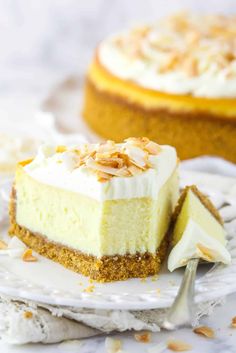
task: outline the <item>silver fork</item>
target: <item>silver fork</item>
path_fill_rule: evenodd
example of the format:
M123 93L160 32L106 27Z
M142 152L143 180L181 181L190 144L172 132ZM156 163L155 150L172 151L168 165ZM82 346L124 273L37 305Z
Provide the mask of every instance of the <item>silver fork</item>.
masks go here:
M174 330L180 327L185 326L192 326L193 319L195 311L194 296L194 289L196 274L197 267L200 260L196 258L189 260L185 269L184 275L177 295L163 322L162 327L170 330Z

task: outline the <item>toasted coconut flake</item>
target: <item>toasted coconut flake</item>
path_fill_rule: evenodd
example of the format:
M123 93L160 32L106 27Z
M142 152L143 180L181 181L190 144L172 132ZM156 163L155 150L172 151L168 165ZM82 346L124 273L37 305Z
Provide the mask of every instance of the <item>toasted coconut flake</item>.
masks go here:
M210 262L215 260L215 256L214 252L210 249L199 243L196 246L197 248L200 253L201 258L205 259L205 260Z
M7 249L8 246L6 242L2 240L0 240L0 250L4 250Z
M97 180L100 182L105 182L109 181L112 177L112 175L99 171L96 172L97 178Z
M102 183L104 183L108 181L110 179L102 178L98 177L97 180Z
M94 145L87 144L83 144L85 145L82 145L81 150L81 154L80 154L82 159L86 157L90 157L92 155L96 153L96 148L95 150Z
M126 146L124 147L124 151L128 156L129 158L131 163L142 169L146 169L147 167L148 156L146 151L145 151L139 147L133 146Z
M25 250L22 256L22 260L26 262L36 262L37 260L37 259L34 255L33 257L32 249L28 249L26 250Z
M172 72L183 72L190 77L198 77L207 72L216 74L220 73L225 74L225 69L227 69L227 77L236 78L235 61L236 63L235 52L236 16L192 16L186 13L182 13L181 15L168 17L148 30L141 32L136 29L116 37L112 41L119 51L125 55L129 60L138 59L144 61L148 61L151 67L158 67L157 73L165 74ZM129 138L128 141L132 143L136 143L135 138Z
M128 168L128 170L131 174L131 175L135 176L133 175L137 175L141 173L142 173L142 169L138 167L133 164L134 165L130 165Z
M127 167L123 167L125 168L118 169L117 174L116 172L116 176L123 177L127 177L131 175Z
M118 168L118 169L123 167L124 165L124 163L122 159L120 158L97 158L97 155L95 161L105 166L113 167L114 168Z
M109 152L111 151L108 151L104 152L96 152L96 160L109 158L113 157L117 157L118 153L117 151Z
M130 161L133 165L137 167L143 171L145 171L147 168L147 166L145 162L141 160L138 161L138 160L131 159Z
M79 168L82 164L82 160L80 156L78 154L77 160L76 158L76 163L75 168Z
M147 137L131 137L126 139L125 138L125 142L132 145L141 147L142 146L146 144L150 141Z
M135 333L134 336L136 341L144 343L149 343L151 340L151 333L149 332L143 332L141 333Z
M167 348L175 352L179 352L188 351L192 349L192 346L189 344L183 341L179 340L170 340L167 344Z
M194 77L198 75L198 64L196 59L194 58L187 58L184 63L183 66L184 71L186 72L189 77Z
M29 311L25 311L23 314L24 318L27 319L31 319L33 317L33 313Z
M232 318L231 325L232 328L236 328L236 316Z
M154 155L158 155L161 151L161 147L157 144L151 141L149 141L145 146L145 150L151 154Z
M215 337L215 333L214 330L209 327L205 326L202 326L194 328L193 332L200 335L204 336L208 338L213 338Z
M66 151L67 151L67 147L63 145L60 145L56 147L56 152L58 153L62 153Z
M122 159L124 163L125 166L129 166L131 163L129 156L127 154L120 152L119 152L117 156L117 157Z
M84 292L91 293L93 293L95 288L96 287L92 284L90 285L86 288L85 287Z
M149 160L149 155L157 155L161 149L159 145L151 141L145 137L135 138L133 137L128 139L123 143L117 144L113 141L109 141L99 144L85 144L79 149L72 149L71 151L77 154L75 169L83 166L97 176L97 180L100 182L105 182L111 179L111 177L130 177L139 174L152 167L152 165ZM64 150L63 146L59 150Z
M112 337L106 337L105 341L105 345L106 351L108 353L117 353L121 350L122 346L122 344L121 340L110 338Z
M119 168L115 168L101 165L101 164L95 161L91 158L89 158L86 162L86 166L91 169L96 171L100 171L114 176L121 176L119 177L126 176L130 176L130 174L127 168L126 167L118 169Z
M117 147L114 141L108 140L109 141L99 144L96 150L98 151L96 152L102 153L109 152L109 153L113 152L117 150Z
M158 70L161 73L165 73L175 68L175 66L179 64L180 60L180 55L177 53L169 53L169 54L166 59L165 62L160 64Z

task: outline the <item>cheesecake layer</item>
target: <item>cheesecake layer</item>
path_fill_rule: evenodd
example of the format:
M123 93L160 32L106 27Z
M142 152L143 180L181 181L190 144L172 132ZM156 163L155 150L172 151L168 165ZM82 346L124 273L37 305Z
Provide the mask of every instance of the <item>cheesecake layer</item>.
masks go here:
M172 244L173 248L168 259L168 267L170 271L182 266L185 266L188 260L192 258L201 258L210 262L221 262L229 265L231 257L226 247L226 233L223 227L222 221L217 211L208 199L201 194L195 186L190 186L184 190L173 218L174 220Z
M42 183L30 177L23 167L19 166L17 171L15 183L16 197L16 223L34 233L40 234L50 241L72 248L85 254L99 257L106 256L132 254L149 252L154 254L158 248L167 231L173 209L178 197L178 175L176 170L171 174L158 193L156 200L148 197L99 201L84 195Z
M26 244L40 254L58 263L71 270L82 274L100 282L108 282L121 280L125 280L129 278L145 278L148 276L157 274L166 255L168 246L168 233L164 238L159 248L155 254L146 253L142 254L137 253L133 255L129 254L122 256L118 255L112 256L104 256L100 258L85 254L77 250L72 249L68 247L51 241L39 234L34 233L26 228L18 225L15 219L15 202L14 193L13 193L10 205L10 210L11 226L9 232L10 235L16 235Z
M190 220L199 225L199 227L204 229L205 232L218 241L224 245L225 245L226 241L225 236L226 234L223 228L221 223L219 222L219 218L217 219L210 213L202 203L198 196L190 188L186 196L180 213L178 216L177 221L174 228L173 237L173 241L174 245L181 239L189 221Z

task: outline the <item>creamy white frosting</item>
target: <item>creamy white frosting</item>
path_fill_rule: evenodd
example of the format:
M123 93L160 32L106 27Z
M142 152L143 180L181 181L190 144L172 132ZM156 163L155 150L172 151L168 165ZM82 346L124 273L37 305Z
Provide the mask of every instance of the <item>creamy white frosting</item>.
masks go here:
M206 72L199 76L195 77L189 77L180 71L174 71L163 74L158 73L154 64L149 64L140 60L133 61L123 54L109 41L105 41L100 46L98 50L99 59L101 62L111 73L120 78L133 81L142 87L162 92L176 94L191 94L197 97L207 97L211 98L222 97L236 97L236 79L226 79L226 72L215 73L213 66L211 71Z
M84 166L80 166L79 168L75 168L76 164L76 156L74 152L67 151L62 153L56 153L54 146L42 146L39 151L35 159L29 164L24 167L24 170L33 178L39 182L57 187L63 189L79 193L101 201L105 200L133 198L138 197L150 197L154 199L158 198L158 192L172 174L176 168L178 163L176 151L173 147L169 146L163 145L161 151L158 155L149 155L149 161L152 166L148 169L137 175L129 177L113 177L108 181L103 183L97 180L96 176Z
M190 94L197 97L209 97L214 98L221 97L236 98L236 57L228 63L223 63L231 49L231 42L227 43L228 37L222 38L221 34L215 35L213 34L214 27L221 26L226 29L227 20L221 24L219 17L212 18L192 17L183 17L179 21L184 20L188 26L186 30L176 30L172 23L176 20L171 18L156 25L151 27L147 35L138 37L134 31L128 31L119 35L115 35L103 41L98 48L98 57L101 64L113 74L121 79L130 80L143 87L163 92L177 94ZM161 70L169 58L176 53L183 55L183 58L176 67L171 67L167 70ZM198 74L194 75L188 74L190 68L191 60L197 60L198 64ZM193 48L190 39L191 35L200 38ZM236 27L231 19L228 23L230 27L229 30ZM189 62L185 61L188 56Z
M193 258L197 258L202 257L198 249L197 244L200 244L209 249L214 253L214 262L221 262L225 264L229 264L231 262L231 258L230 254L226 248L220 241L207 234L197 223L190 219L184 232L179 242L172 249L168 259L168 268L171 272L177 268L185 266L188 260Z

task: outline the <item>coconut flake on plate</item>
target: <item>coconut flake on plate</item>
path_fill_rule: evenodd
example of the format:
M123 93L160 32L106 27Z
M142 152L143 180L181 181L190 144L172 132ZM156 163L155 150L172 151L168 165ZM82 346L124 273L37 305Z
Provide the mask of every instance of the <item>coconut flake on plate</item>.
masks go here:
M6 248L1 248L0 253L0 255L8 255L13 258L19 258L21 257L23 252L27 249L26 245L15 236L13 236L8 243Z

